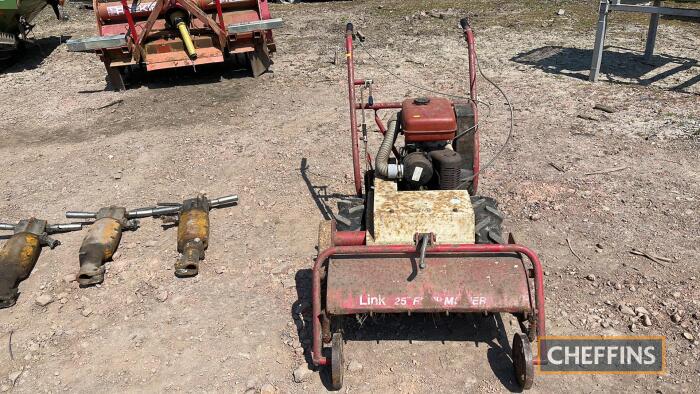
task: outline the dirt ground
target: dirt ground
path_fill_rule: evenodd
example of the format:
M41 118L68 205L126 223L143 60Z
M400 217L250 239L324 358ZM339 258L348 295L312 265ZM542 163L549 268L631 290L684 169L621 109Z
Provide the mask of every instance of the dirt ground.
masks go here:
M426 94L385 72L443 91L462 95L467 89L466 49L456 23L463 14L473 18L482 70L503 88L515 105L515 128L511 143L481 179L480 194L497 198L507 215L506 228L540 254L546 269L547 319L550 335L665 335L668 340L668 374L661 376L537 376L533 392L653 392L694 392L700 382L700 245L700 25L663 20L653 62L642 62L646 18L613 15L601 81L595 85L587 82L596 15L596 1L403 2L368 0L272 6L273 15L286 21L276 36L279 48L272 71L257 80L228 66L149 74L124 93L107 91L103 67L95 55L68 53L61 40L95 34L93 12L69 6L70 20L58 23L46 9L35 30L36 42L21 60L0 72L0 221L13 222L32 216L63 223L65 210L92 209L113 204L136 208L162 201L178 201L202 191L213 197L234 193L240 196L239 206L213 211L210 247L198 277L185 281L174 277L176 230L162 230L158 221L145 219L139 231L126 233L102 286L82 289L69 277L79 271L77 254L84 231L55 236L64 244L53 250L45 249L31 277L21 284L18 305L0 311L0 392L138 392L165 391L299 393L326 391L326 376L311 372L295 383L293 372L309 364L310 271L323 207L335 208L335 196L353 193L344 65L333 63L347 21L352 19L368 38L357 54L358 75L375 79L375 98L389 101ZM368 319L345 348L354 369L346 373L344 392L517 392L508 353L514 322L509 316L455 318L440 316ZM506 139L508 115L501 96L482 79L479 94L492 109L482 108L482 153L487 161ZM619 307L645 308L649 317L625 315ZM612 107L612 114L594 109L596 103ZM36 304L42 294L51 297L48 306ZM373 134L370 146L373 155L380 139ZM634 248L657 259L630 254Z

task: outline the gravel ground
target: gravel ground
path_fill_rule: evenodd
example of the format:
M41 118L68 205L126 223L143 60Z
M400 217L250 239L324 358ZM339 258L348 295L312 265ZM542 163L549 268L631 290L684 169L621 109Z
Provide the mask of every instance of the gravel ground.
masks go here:
M37 21L36 41L19 61L0 72L0 167L0 221L12 222L32 216L62 223L65 210L93 209L112 204L135 208L166 200L178 201L202 191L213 197L234 193L241 197L239 206L213 211L210 247L198 277L187 281L174 278L176 232L148 219L138 231L126 233L102 286L81 290L71 278L78 270L77 254L84 232L57 235L63 244L54 250L45 249L31 277L21 284L18 305L0 312L0 392L128 392L167 391L301 393L326 391L326 376L309 371L310 270L322 213L313 196L333 208L334 197L353 192L344 66L332 62L342 44L344 24L351 18L368 38L357 54L358 75L374 78L376 99L389 101L425 94L402 80L457 94L467 91L466 49L456 25L465 13L473 18L482 70L507 92L515 107L515 130L510 144L481 180L481 194L498 198L509 231L540 254L546 268L547 320L551 335L665 335L668 340L668 374L661 376L536 376L535 392L661 391L668 392L696 391L700 380L700 286L700 225L700 81L700 24L662 21L654 60L642 63L644 18L614 15L600 84L586 82L596 17L596 1L399 2L367 0L272 6L273 15L285 18L272 71L257 79L226 66L150 74L125 93L107 92L103 66L94 55L68 53L61 40L95 34L93 13L68 6L70 21L58 23L47 9ZM515 322L507 315L497 318L432 316L394 319L380 316L366 321L356 340L348 341L345 392L517 392L507 346ZM488 161L506 139L508 112L495 89L480 79L480 96L491 108L482 108L482 152ZM630 253L634 249L663 259L654 260ZM593 109L601 104L612 108L611 113ZM372 134L372 153L380 140Z

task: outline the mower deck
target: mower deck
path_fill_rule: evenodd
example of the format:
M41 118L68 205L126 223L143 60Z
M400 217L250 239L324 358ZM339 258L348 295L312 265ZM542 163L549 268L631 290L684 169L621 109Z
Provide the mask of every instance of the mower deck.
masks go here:
M420 313L499 312L522 313L532 309L529 292L527 272L522 260L515 254L499 254L486 256L438 256L426 257L426 269L419 270L416 258L407 257L369 257L357 256L332 258L328 264L326 300L326 310L331 315L341 315L361 313Z

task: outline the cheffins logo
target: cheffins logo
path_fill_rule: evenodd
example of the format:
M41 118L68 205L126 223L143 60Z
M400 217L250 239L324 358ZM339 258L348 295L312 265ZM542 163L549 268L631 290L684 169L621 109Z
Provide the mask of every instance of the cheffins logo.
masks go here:
M665 337L657 336L582 337L572 336L550 336L539 338L539 354L548 361L538 368L538 372L542 374L666 374L666 348Z

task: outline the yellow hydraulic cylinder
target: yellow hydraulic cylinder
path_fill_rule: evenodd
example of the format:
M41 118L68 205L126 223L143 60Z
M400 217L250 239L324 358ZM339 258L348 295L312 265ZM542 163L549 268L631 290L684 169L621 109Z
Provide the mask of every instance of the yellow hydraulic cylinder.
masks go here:
M195 48L188 30L186 25L184 21L180 20L176 25L179 31L185 47L186 52L191 59L197 59L197 54Z
M197 56L195 48L190 34L187 27L187 22L189 19L187 14L184 10L180 9L175 9L169 16L170 26L173 26L177 28L179 32L185 48L185 50L190 59L195 60Z

